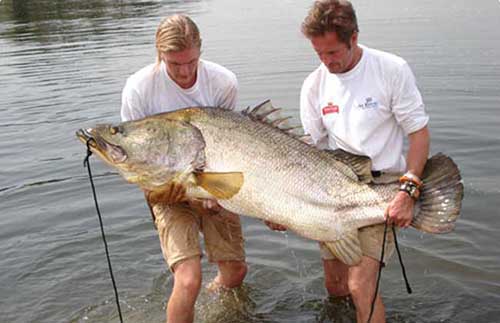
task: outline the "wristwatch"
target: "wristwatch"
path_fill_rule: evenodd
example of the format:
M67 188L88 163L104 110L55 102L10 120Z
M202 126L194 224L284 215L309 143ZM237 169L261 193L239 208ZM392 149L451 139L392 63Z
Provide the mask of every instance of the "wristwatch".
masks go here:
M400 186L399 190L402 191L406 192L412 199L417 200L418 200L419 196L420 196L420 192L419 188L414 182L410 181L404 181Z

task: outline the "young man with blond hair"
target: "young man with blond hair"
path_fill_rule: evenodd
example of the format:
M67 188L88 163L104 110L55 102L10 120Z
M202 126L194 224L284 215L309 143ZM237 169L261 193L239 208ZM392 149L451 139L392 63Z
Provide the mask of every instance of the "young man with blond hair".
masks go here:
M231 288L241 286L247 270L243 245L242 231L239 216L221 208L214 200L187 201L181 187L172 187L170 191L162 196L153 196L148 192L144 193L151 209L159 235L163 255L174 276L174 286L167 305L167 323L179 323L194 322L194 306L201 287L202 276L201 267L202 252L199 243L199 233L203 233L208 260L218 265L218 273L210 288L224 287ZM158 113L194 106L208 106L234 109L237 101L237 79L231 71L217 64L201 59L201 40L198 28L190 18L184 15L176 15L165 18L159 25L156 34L157 62L145 67L129 77L123 90L122 99L121 116L123 121L134 120Z
M417 180L421 175L429 153L428 116L411 70L406 61L395 55L358 44L358 28L356 15L351 3L343 0L320 0L315 2L302 24L302 32L309 40L322 64L304 80L300 98L300 113L303 127L318 147L324 149L341 149L357 155L369 156L372 161L372 172L376 180L383 180L385 173L408 173L401 178L413 178ZM361 228L359 234L363 256L359 265L347 266L335 257L324 244L319 244L325 276L325 287L331 296L351 296L356 309L357 322L367 322L375 292L384 232L384 224ZM387 221L403 228L408 227L412 221L413 207L419 193L401 188L386 210ZM377 293L371 323L385 322L385 311L381 296ZM392 234L387 234L388 243L385 253L384 261L388 260L394 249ZM403 156L403 142L406 135L409 143L407 155ZM267 223L273 230L285 230L283 226ZM409 187L412 183L405 183L403 187Z

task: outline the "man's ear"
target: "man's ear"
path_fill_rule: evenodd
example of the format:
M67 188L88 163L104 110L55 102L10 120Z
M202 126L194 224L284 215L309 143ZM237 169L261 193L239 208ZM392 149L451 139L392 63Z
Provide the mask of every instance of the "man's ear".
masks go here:
M358 32L354 32L351 37L351 48L356 45L357 45L358 39Z

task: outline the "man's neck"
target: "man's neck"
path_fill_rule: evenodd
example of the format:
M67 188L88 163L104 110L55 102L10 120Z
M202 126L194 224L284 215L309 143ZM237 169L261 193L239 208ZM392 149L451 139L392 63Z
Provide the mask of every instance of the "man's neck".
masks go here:
M353 46L353 57L351 63L346 71L346 72L350 71L355 68L357 64L358 64L362 57L363 51L361 47L356 44L356 45Z

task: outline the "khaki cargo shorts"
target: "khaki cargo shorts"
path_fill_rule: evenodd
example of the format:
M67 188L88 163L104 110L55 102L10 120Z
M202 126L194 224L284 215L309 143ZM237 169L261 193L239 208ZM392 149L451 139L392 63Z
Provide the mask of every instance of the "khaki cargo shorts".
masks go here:
M173 205L157 204L152 207L155 217L155 224L157 228L161 245L163 255L171 270L175 264L186 259L197 256L201 257L203 254L199 243L200 233L204 236L205 247L209 262L226 261L244 261L245 257L244 248L244 241L239 216L224 209L217 213L203 208L200 203L193 202L191 203L181 203Z
M381 255L385 223L364 227L359 229L359 238L363 255L367 256L379 261ZM394 238L391 227L387 226L386 245L384 252L384 263L386 263L391 257L395 249ZM320 242L320 252L322 260L331 260L336 259L334 255L327 248L324 243Z

